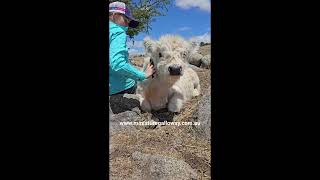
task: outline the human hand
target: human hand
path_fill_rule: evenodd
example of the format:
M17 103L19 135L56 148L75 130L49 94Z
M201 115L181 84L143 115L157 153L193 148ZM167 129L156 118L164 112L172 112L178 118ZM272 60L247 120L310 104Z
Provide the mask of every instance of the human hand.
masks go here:
M148 78L152 76L155 72L155 68L154 70L153 65L149 64L148 64L145 70L145 74L146 78Z

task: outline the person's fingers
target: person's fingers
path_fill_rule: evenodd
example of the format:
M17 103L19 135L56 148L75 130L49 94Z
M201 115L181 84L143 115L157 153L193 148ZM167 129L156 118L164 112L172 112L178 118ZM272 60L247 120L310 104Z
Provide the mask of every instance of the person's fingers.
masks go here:
M148 62L145 72L146 72L146 76L149 78L150 77L156 73L156 69L155 66L149 63Z
M153 69L150 67L150 64L148 64L145 70L145 72L149 72Z

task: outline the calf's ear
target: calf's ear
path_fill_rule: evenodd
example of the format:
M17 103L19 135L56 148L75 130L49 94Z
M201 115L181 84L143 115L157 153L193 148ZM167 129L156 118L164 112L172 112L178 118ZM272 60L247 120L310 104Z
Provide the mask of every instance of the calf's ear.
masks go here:
M144 40L143 44L145 49L146 53L150 53L151 55L154 51L155 53L156 47L156 43L148 37L147 36Z

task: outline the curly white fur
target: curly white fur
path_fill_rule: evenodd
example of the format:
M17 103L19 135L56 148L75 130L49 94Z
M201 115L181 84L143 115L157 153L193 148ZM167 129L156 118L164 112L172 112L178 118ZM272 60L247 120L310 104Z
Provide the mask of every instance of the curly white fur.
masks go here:
M159 41L154 41L150 39L145 39L144 44L146 52L146 56L144 64L144 70L148 63L152 62L156 68L157 72L154 78L145 80L145 81L139 83L137 89L136 93L140 100L141 109L145 111L158 110L167 107L170 112L180 112L185 102L200 94L200 85L198 76L195 71L188 66L187 58L192 50L193 46L182 38L178 36L170 35L165 35L160 38ZM173 76L168 72L168 67L174 64L181 66L181 74Z

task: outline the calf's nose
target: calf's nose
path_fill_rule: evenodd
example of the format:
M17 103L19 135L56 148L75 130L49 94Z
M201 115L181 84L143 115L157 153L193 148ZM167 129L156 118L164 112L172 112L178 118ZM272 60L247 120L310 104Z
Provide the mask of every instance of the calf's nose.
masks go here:
M181 66L177 64L172 64L174 65L170 65L168 68L168 72L169 70L170 75L181 75L182 67Z

